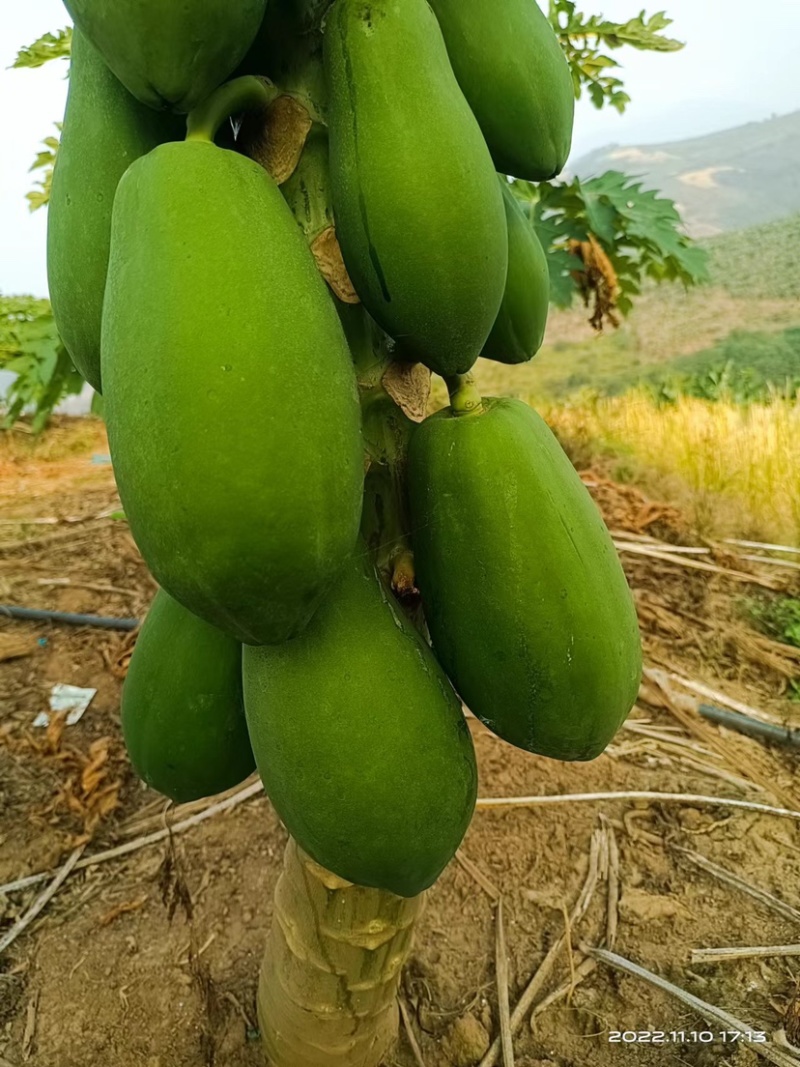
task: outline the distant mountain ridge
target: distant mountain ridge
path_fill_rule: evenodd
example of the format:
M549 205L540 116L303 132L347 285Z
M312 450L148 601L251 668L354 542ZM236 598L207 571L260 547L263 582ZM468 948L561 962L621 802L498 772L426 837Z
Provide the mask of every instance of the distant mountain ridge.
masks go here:
M691 236L708 237L773 221L800 211L800 110L792 113L683 141L622 146L612 145L591 152L569 166L570 171L583 179L613 169L642 177L647 187L656 189L677 202Z

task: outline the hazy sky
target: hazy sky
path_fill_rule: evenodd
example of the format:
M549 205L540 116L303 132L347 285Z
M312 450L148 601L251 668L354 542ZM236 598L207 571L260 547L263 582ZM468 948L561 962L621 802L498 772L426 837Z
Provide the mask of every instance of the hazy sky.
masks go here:
M656 0L653 12L665 7L675 21L670 33L688 44L682 53L657 55L625 49L615 54L625 65L626 85L634 101L624 118L613 112L597 112L586 100L579 104L573 158L609 142L640 143L677 139L800 109L800 78L797 73L796 42L800 37L800 1L772 0L769 6L748 0ZM55 63L38 70L8 71L18 49L48 30L58 29L69 21L60 0L2 0L0 7L0 292L46 294L45 251L46 212L29 213L24 197L34 177L27 172L42 140L62 114L66 92L65 63ZM645 0L582 0L581 7L621 22L638 14Z

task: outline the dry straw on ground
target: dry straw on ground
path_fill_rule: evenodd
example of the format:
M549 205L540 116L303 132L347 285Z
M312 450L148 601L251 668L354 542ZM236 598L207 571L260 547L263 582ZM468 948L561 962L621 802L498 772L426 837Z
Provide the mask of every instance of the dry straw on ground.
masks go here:
M687 502L693 505L696 518L702 518L710 506L718 517L725 501L740 531L796 543L800 534L800 485L796 473L800 464L800 403L751 404L747 406L682 397L670 405L658 405L649 394L642 392L555 407L545 412L549 422L564 439L603 444L665 475L677 475L685 485Z

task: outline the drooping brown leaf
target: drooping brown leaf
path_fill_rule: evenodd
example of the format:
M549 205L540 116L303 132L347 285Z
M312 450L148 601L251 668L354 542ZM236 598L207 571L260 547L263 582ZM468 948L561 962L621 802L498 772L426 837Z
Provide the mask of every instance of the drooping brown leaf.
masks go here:
M620 321L616 303L619 292L619 282L613 266L608 256L592 233L587 241L570 240L568 251L583 263L583 270L573 272L573 277L578 287L586 307L593 308L589 322L596 331L601 333L606 323L619 328Z
M32 757L57 769L59 777L50 801L31 811L31 817L37 820L58 821L63 814L69 814L81 821L83 837L89 839L102 821L120 806L121 770L126 760L121 744L114 742L108 737L103 737L91 743L86 753L76 745L67 743L65 734L66 712L51 715L49 725L41 734L35 735L28 731L18 738L14 737L11 729L5 729L0 735L0 742L16 753Z
M168 836L167 841L167 850L158 872L158 884L162 900L167 912L168 921L171 923L178 908L182 909L187 920L191 922L193 918L193 901L176 852L172 836Z
M140 629L123 634L113 634L100 648L103 659L111 674L120 681L124 681L127 676L128 670Z

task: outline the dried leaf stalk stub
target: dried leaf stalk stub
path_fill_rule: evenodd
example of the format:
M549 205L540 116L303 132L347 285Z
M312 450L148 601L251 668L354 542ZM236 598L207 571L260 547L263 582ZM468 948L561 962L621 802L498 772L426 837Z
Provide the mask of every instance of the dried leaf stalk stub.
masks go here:
M359 304L360 300L347 271L334 226L330 226L319 234L311 244L311 250L320 272L337 298L344 303L354 305Z
M421 423L427 415L431 389L431 371L423 364L419 363L392 362L382 377L383 388L408 418L417 423Z
M242 120L238 139L242 151L265 168L278 185L283 185L294 173L300 160L309 133L312 127L312 117L306 107L290 94L278 95L262 112L246 114Z
M330 193L329 170L329 148L327 131L322 125L315 123L309 126L299 158L291 174L281 187L284 196L307 239L320 272L339 301L353 305L361 302L346 269L337 237Z

